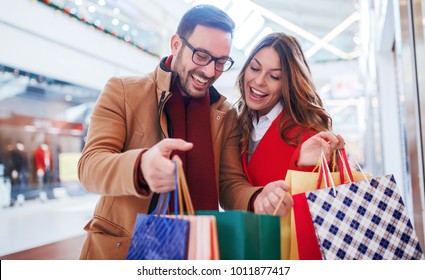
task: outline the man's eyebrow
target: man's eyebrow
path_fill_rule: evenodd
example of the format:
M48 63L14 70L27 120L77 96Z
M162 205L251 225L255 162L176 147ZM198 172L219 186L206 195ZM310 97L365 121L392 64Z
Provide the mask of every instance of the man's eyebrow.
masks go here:
M203 48L193 48L198 51L202 51L213 57L221 59L228 59L232 57L229 56L223 56L217 57L213 55L207 50Z

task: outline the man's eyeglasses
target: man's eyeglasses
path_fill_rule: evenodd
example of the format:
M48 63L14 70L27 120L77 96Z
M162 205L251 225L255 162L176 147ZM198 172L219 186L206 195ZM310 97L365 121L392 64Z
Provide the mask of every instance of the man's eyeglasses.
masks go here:
M234 62L231 57L215 57L211 55L205 51L194 48L184 37L180 37L184 44L193 52L192 57L192 61L196 64L200 66L205 66L212 62L213 60L215 63L215 70L222 72L228 71L232 66Z

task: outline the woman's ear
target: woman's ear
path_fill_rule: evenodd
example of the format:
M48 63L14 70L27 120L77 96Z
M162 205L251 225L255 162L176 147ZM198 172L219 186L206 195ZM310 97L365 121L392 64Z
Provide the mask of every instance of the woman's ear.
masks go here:
M177 55L181 47L182 43L180 36L178 34L174 34L171 39L170 46L172 55L175 56Z

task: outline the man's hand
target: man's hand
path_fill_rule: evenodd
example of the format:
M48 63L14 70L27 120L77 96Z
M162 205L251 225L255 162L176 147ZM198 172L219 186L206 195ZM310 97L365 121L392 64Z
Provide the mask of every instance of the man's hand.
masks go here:
M299 157L297 164L298 167L315 166L320 160L322 149L324 153L326 158L329 161L332 154L336 149L340 149L344 147L344 140L340 134L336 136L329 132L322 131L311 137L302 144Z
M172 151L174 150L187 151L193 148L193 144L180 139L167 138L162 140L153 146L142 155L141 165L140 167L144 178L148 184L151 191L159 193L172 191L174 188L174 176L175 166L169 158ZM172 158L178 160L177 156Z
M266 185L256 198L254 202L254 209L255 213L260 214L264 214L273 215L277 207L278 209L275 215L282 216L286 216L292 208L293 204L293 200L291 195L289 191L290 189L288 183L282 180L272 182ZM282 197L283 198L282 203L278 204Z

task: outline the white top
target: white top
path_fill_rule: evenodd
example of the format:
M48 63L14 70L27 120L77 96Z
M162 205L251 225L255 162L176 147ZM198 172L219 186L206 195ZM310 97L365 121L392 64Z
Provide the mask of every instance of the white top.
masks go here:
M248 155L248 161L258 145L258 144L269 128L278 115L282 112L283 108L282 104L279 101L270 111L269 113L263 116L257 121L257 117L255 114L252 121L253 125L253 129L251 133L251 136L249 140Z

